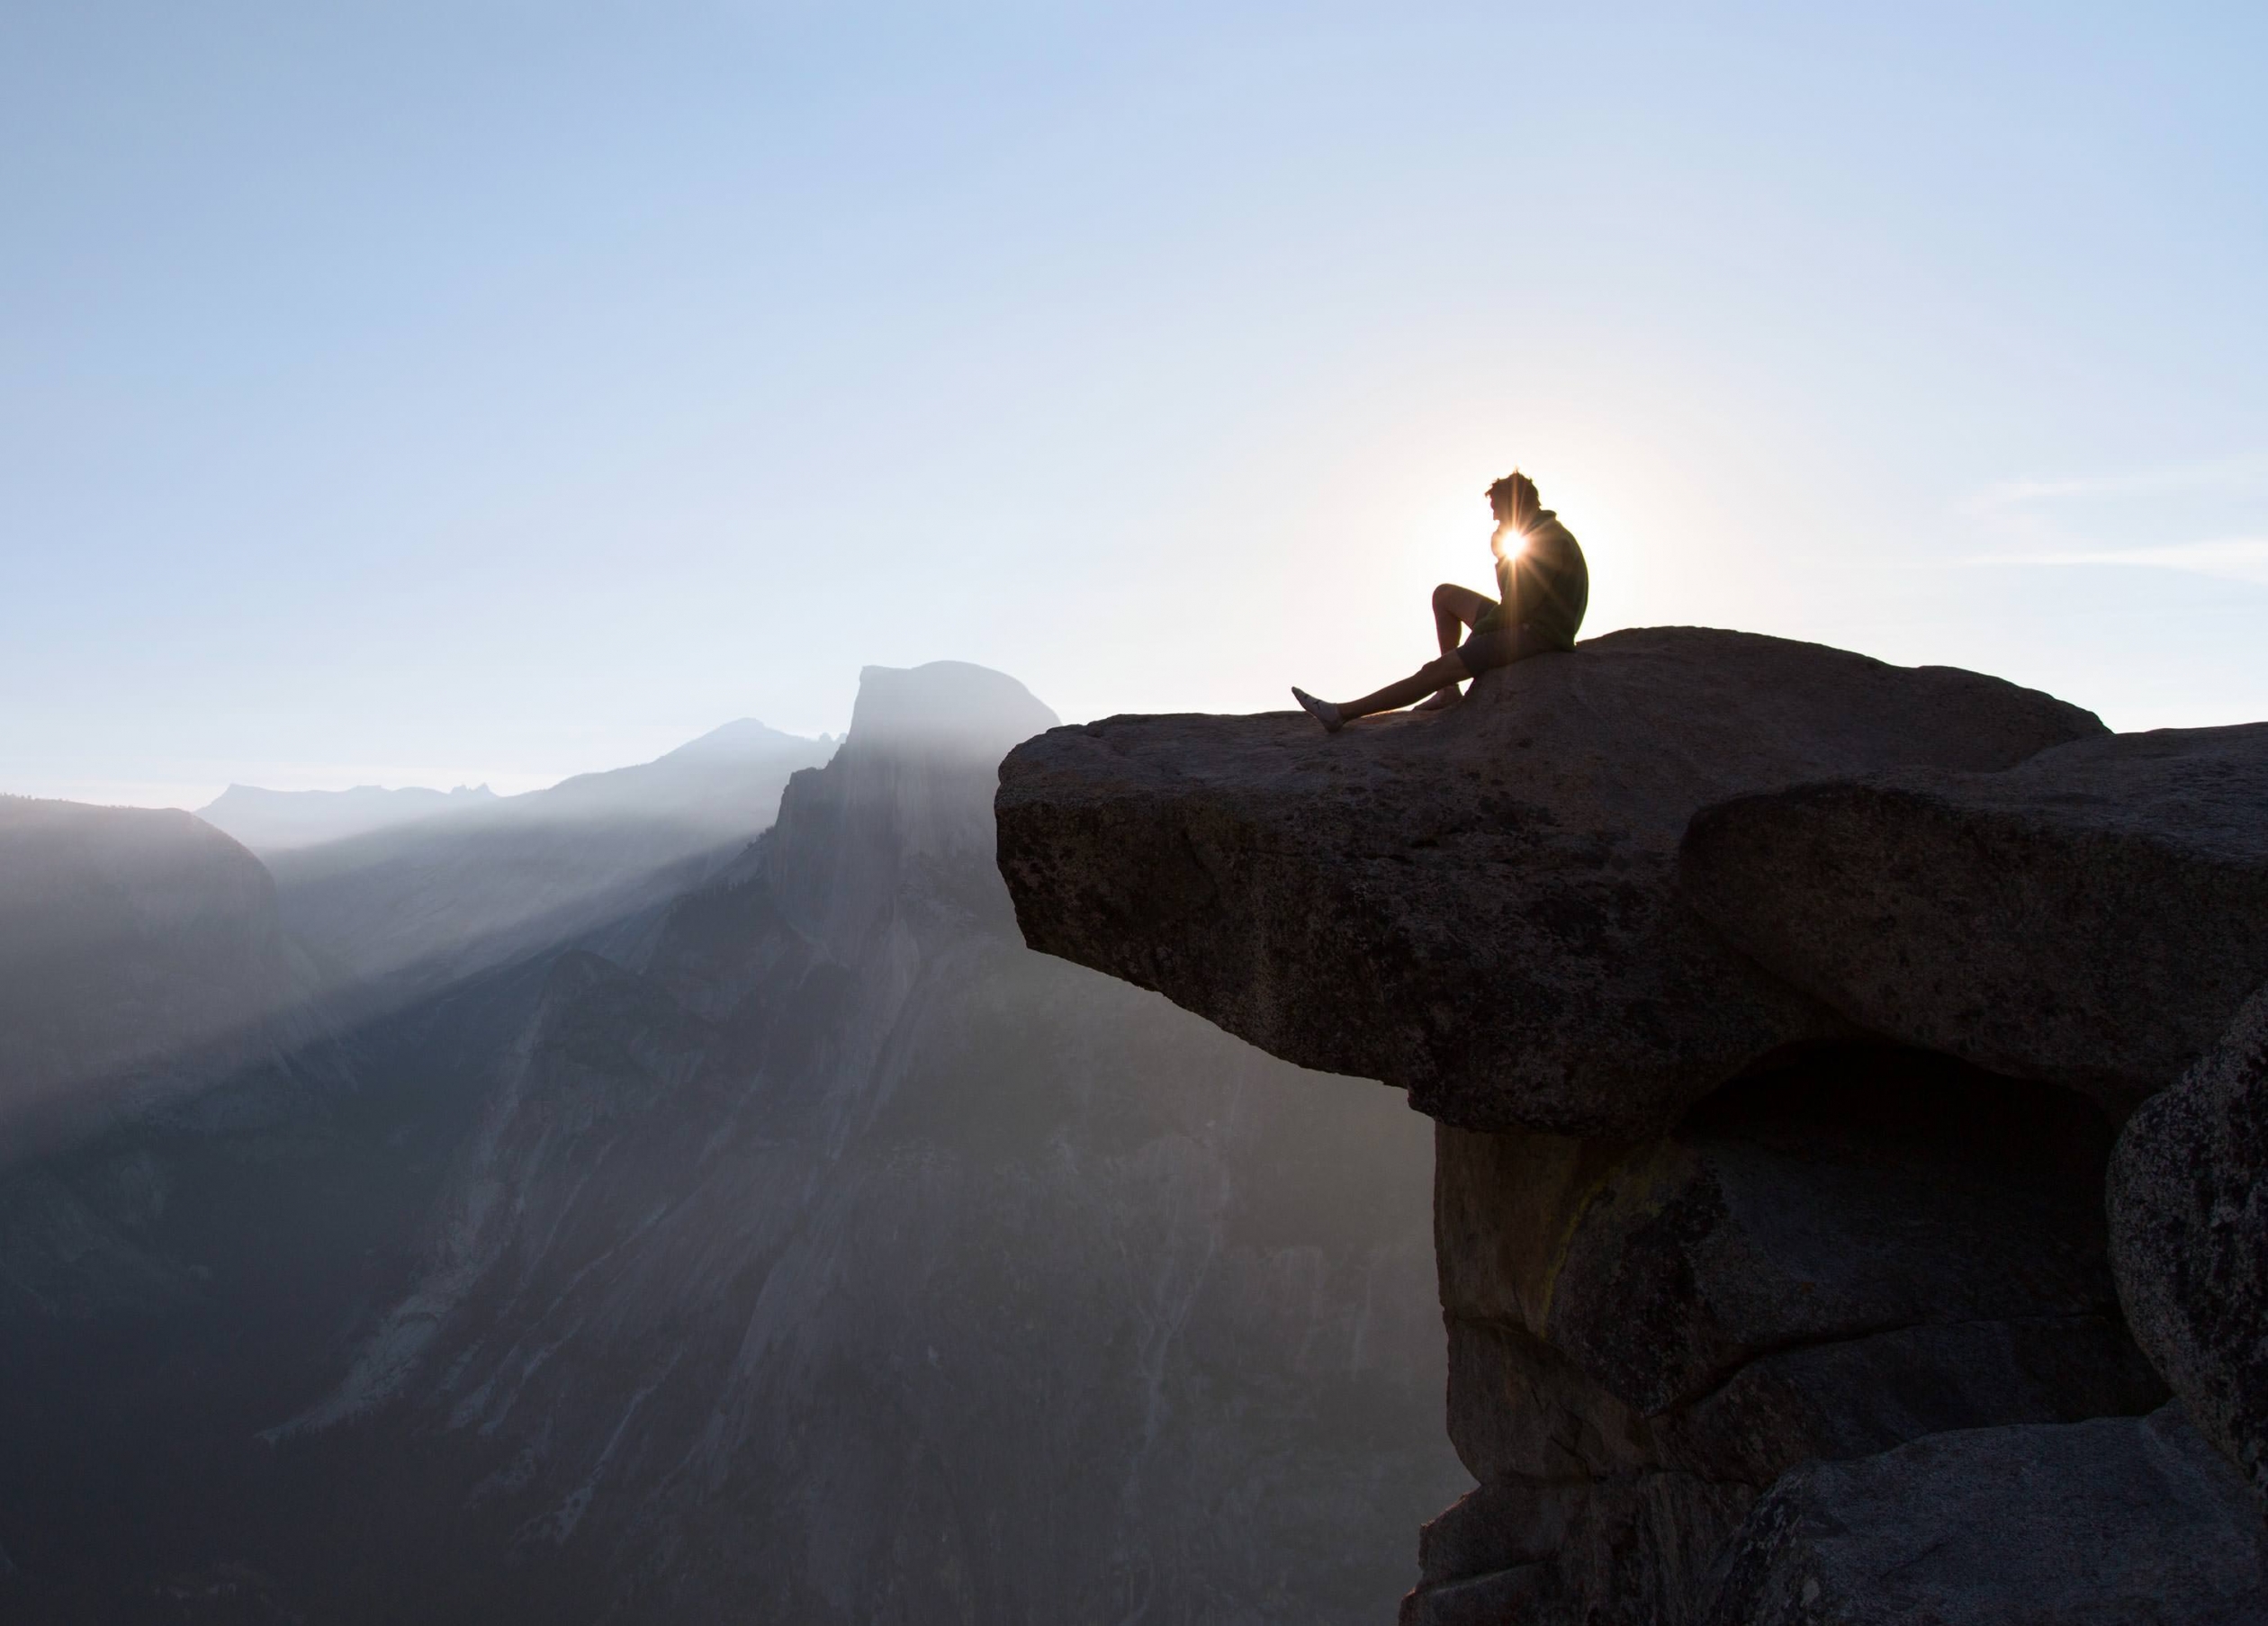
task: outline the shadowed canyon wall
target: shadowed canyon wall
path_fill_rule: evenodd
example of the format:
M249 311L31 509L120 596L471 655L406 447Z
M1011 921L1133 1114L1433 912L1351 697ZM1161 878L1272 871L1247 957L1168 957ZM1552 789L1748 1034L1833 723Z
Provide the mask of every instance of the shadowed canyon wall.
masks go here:
M143 1121L0 1182L0 1328L16 1372L0 1421L22 1447L0 1465L0 1599L33 1619L692 1621L1378 1620L1412 1579L1408 1528L1469 1484L1441 1430L1444 1361L1429 1280L1431 1127L1373 1085L1300 1072L1147 993L1023 948L995 867L990 799L1002 751L1054 720L1011 679L948 665L867 674L850 740L827 765L794 777L771 831L698 890L346 1031L335 1041L356 1084L220 1130Z

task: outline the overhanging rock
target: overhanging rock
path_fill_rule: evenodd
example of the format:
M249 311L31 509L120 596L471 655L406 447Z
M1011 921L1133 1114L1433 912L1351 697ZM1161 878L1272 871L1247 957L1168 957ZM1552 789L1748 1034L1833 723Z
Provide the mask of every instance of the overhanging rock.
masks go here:
M1676 850L1688 820L1703 805L1811 781L1912 767L1988 773L2104 730L2092 714L2038 692L1953 668L1905 669L1824 647L1725 631L1670 627L1623 632L1487 675L1453 711L1369 720L1327 736L1305 714L1129 717L1054 730L1021 746L1004 761L996 804L1000 863L1030 945L1152 989L1287 1060L1407 1088L1416 1108L1458 1127L1634 1137L1660 1133L1700 1097L1777 1048L1847 1030L1834 1012L1733 954L1678 899Z
M1681 875L1691 905L1759 963L1867 1029L2004 1073L2080 1088L2118 1115L2177 1080L2219 1037L2250 991L2268 979L2268 723L2080 739L1994 774L1921 768L1746 797L1700 813L1685 840Z

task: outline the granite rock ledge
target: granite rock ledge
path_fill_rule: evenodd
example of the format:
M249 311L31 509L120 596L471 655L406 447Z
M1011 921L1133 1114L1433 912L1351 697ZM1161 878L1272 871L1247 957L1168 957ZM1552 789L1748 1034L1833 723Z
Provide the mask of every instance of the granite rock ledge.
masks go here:
M1484 676L1454 710L1366 720L1328 737L1305 714L1129 716L1054 730L1020 746L1003 764L996 805L1000 861L1030 945L1152 989L1286 1060L1406 1088L1416 1109L1460 1127L1614 1136L1660 1134L1700 1098L1776 1049L1851 1030L1826 1003L1760 971L1694 916L1677 895L1677 847L1693 813L1706 804L1817 780L1906 768L1989 772L2105 730L2092 714L2043 694L1955 668L1907 669L1813 644L1706 628L1624 631Z
M2173 1083L2215 1043L2252 990L2268 979L2268 723L2092 737L2053 748L2000 773L1913 768L1737 798L1701 812L1682 842L1680 878L1689 903L1740 950L1861 1028L2011 1074L2059 1083L2093 1096L2117 1117Z
M2228 1276L2268 1251L2251 1188L2261 1047L2245 1020L2181 1090L2134 1112L2210 1048L2267 969L2268 728L2114 737L2088 712L1995 679L1725 631L1625 631L1486 676L1453 711L1369 720L1327 737L1305 715L1119 717L1028 740L1000 768L998 859L1029 944L1155 990L1287 1060L1399 1085L1436 1125L1436 1257L1449 1350L1448 1434L1479 1487L1426 1527L1403 1625L1647 1626L1909 1620L1922 1597L1939 1620L2148 1619L2147 1599L2210 1605L2197 1619L2268 1623L2257 1503L2259 1297ZM2110 1555L2030 1601L1986 1573L1994 1540ZM1913 1568L1972 1516L1995 1514L1933 1568ZM2110 1215L2104 1183L2120 1122L2130 1114Z

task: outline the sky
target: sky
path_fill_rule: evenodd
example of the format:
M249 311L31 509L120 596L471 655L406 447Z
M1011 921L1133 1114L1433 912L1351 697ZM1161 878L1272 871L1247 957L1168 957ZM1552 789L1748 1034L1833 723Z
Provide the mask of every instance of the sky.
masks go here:
M652 756L734 716L812 735L844 727L862 666L966 659L1015 674L1067 720L1137 711L1279 709L1291 682L1332 696L1399 678L1432 652L1427 593L1441 579L1488 588L1486 483L1518 464L1586 546L1594 582L1588 633L1665 623L1732 626L2005 675L2140 729L2268 719L2268 10L2255 6L1146 4L119 4L0 6L0 792L195 807L233 781L290 788L487 782L506 792Z

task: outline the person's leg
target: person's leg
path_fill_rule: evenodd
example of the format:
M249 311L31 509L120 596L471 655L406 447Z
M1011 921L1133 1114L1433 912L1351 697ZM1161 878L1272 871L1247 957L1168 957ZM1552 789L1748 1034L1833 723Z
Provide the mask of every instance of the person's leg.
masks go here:
M1453 650L1421 668L1415 674L1354 701L1334 707L1342 722L1408 706L1445 688L1450 689L1472 676L1459 655Z
M1476 625L1481 615L1494 606L1494 601L1473 590L1455 584L1444 583L1436 588L1432 600L1439 651L1444 656L1459 647L1467 630ZM1455 683L1439 689L1418 705L1418 710L1438 710L1456 704L1462 697Z
M1544 638L1528 624L1516 628L1499 627L1471 638L1455 651L1446 653L1407 678L1342 705L1320 701L1295 687L1292 691L1300 704L1333 732L1353 719L1409 705L1423 696L1490 670L1543 654L1570 651L1573 645Z
M1455 584L1444 583L1435 588L1432 600L1439 652L1445 655L1462 644L1466 631L1477 624L1481 615L1496 606L1494 601L1473 590Z

